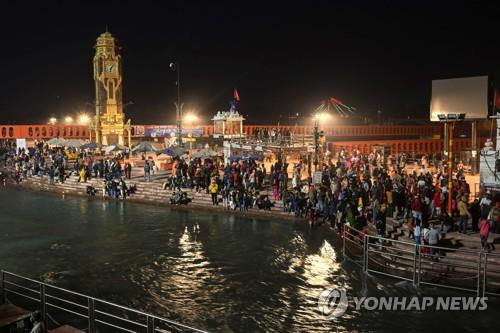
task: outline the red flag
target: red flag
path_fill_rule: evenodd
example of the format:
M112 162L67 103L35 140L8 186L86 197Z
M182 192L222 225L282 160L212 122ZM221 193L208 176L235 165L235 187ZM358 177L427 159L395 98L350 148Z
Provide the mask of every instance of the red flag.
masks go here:
M500 109L500 93L498 89L495 89L494 92L494 97L493 104L494 108Z
M334 104L341 105L343 104L342 101L339 100L333 97L330 97L330 102Z
M233 99L237 100L235 101L240 101L240 98L238 93L236 89L237 88L234 88L233 95Z

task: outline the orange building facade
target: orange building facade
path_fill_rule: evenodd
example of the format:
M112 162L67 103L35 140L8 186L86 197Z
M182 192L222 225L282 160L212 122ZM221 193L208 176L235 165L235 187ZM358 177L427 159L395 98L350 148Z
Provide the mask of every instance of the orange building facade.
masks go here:
M393 154L400 152L414 152L415 154L434 153L442 152L444 143L439 136L443 128L438 124L431 124L427 125L341 125L322 128L328 139L328 147L334 154L344 148L350 151L357 149L364 153L372 152L374 146L382 144L389 145ZM28 140L47 139L58 137L70 139L70 138L89 139L91 133L88 126L72 125L0 125L0 140L14 140L18 138L24 138ZM286 130L296 135L313 135L313 126L280 126L280 130ZM254 135L256 130L267 128L269 131L278 127L273 125L243 125L243 133L248 136ZM472 142L470 138L459 138L454 141L454 150L458 151L471 149ZM213 125L195 126L203 129L201 137L210 137L213 133ZM140 139L139 131L135 130L142 125L132 125L132 138ZM485 138L478 138L478 144L481 148L485 142Z
M69 125L0 125L0 139L16 139L20 138L33 139L47 139L59 137L64 138L73 138L88 139L90 135L89 126Z
M338 137L364 137L395 137L399 136L404 137L430 137L441 134L442 126L434 124L430 124L425 126L419 125L348 125L326 126L321 128L327 136ZM286 126L278 126L281 131L286 130L296 135L312 135L314 130L313 126L298 126L288 125ZM279 128L275 125L243 125L243 133L248 136L253 136L258 129L266 129L270 130ZM213 125L196 125L195 128L203 128L203 137L209 137L213 135L214 131ZM144 128L145 125L132 125L132 137L139 137L138 133L144 133L139 128ZM228 128L229 134L233 134Z
M343 149L344 149L351 153L354 150L358 150L365 154L372 152L375 146L385 145L389 145L390 147L391 154L402 153L400 152L420 154L433 154L442 153L444 149L444 143L442 139L426 139L410 140L406 139L388 140L375 140L351 141L328 142L329 150L333 153L337 153ZM457 152L471 149L472 145L471 139L453 139L453 151ZM478 138L479 147L482 147L487 140L484 138Z

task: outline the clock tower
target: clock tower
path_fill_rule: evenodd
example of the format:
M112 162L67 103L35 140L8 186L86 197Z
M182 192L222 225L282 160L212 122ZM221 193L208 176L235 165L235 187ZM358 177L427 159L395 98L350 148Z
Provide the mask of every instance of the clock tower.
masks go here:
M95 101L96 113L92 123L92 129L95 134L97 142L106 145L115 144L124 145L127 138L127 144L130 148L131 132L131 128L130 119L125 123L125 116L123 112L122 91L122 65L118 47L115 38L107 31L100 35L97 39L95 47L95 54L93 60L93 68L95 87Z

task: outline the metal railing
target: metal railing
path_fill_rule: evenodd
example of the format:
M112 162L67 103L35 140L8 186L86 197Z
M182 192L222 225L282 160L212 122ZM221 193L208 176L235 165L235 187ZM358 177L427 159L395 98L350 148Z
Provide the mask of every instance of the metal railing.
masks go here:
M483 281L483 289L482 291L483 295L489 295L500 296L500 254L484 253L484 257L483 262L484 266ZM496 281L492 276L496 277Z
M31 279L7 271L1 270L1 299L2 305L13 297L20 301L37 305L32 308L39 310L42 317L46 323L49 318L56 326L60 326L55 317L63 318L65 324L74 324L87 327L82 330L94 333L105 327L118 332L144 332L148 333L161 332L207 332L175 321L116 304L103 300Z
M361 267L365 273L373 273L411 282L416 286L426 285L472 292L480 296L491 295L500 296L500 255L479 251L467 250L420 244L372 235L360 231L345 224L343 235L343 257L352 260Z

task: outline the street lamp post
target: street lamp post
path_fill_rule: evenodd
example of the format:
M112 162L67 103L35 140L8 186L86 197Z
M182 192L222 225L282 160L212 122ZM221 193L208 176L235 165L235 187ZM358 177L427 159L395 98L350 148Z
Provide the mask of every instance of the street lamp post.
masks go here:
M183 103L181 103L180 86L180 66L179 62L174 62L176 63L170 63L170 67L172 71L175 71L177 75L177 79L176 83L177 87L177 101L178 102L174 103L176 107L176 116L177 134L177 138L178 146L182 146L182 111Z
M444 131L448 130L448 187L448 198L447 207L448 215L451 216L452 214L452 182L453 160L453 142L454 126L456 122L460 122L465 120L465 114L438 114L439 121L445 123L445 127Z
M448 137L449 141L448 148L448 215L451 216L452 214L452 179L453 157L453 140L454 126L454 122L451 122L448 127L449 131Z
M314 116L313 142L314 148L314 171L318 171L319 159L319 143L320 135L323 139L323 133L319 131L320 121L323 120L327 120L331 116L327 113L316 113Z
M317 114L314 118L314 135L313 139L314 151L314 171L317 171L318 167L318 163L319 163L318 159L319 139L319 134L318 130L319 126L319 117Z
M196 114L192 112L188 112L183 118L183 123L186 123L189 132L188 137L189 135L189 149L192 149L192 145L193 137L192 139L193 124L198 121L198 118Z

